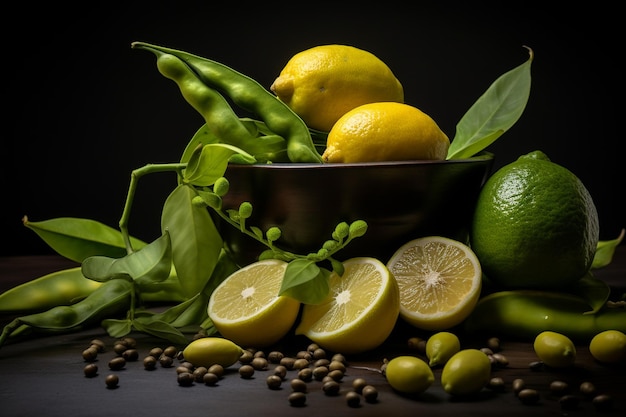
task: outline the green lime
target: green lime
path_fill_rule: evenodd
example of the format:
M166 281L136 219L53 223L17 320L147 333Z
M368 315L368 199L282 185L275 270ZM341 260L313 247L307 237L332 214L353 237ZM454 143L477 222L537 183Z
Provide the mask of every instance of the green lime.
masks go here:
M549 331L544 331L537 335L534 341L533 347L537 356L544 364L554 368L565 368L573 365L576 358L576 349L571 339L560 333Z
M569 170L553 162L542 151L534 151L499 169L487 180L479 195L471 227L470 245L480 261L483 272L489 280L506 288L560 289L575 283L587 273L591 266L599 238L599 219L592 197L579 178Z
M604 363L616 363L626 361L626 334L618 330L606 330L595 335L590 342L589 349L592 356L598 361Z
M434 334L428 338L425 348L425 353L429 360L429 366L434 367L434 366L443 365L456 353L460 350L460 342L457 336L450 332L443 331Z
M427 363L423 360L417 357L411 356L398 356L389 361L385 369L385 375L388 382L392 388L399 392L410 394L417 394L425 391L431 386L434 381L434 376L433 372Z
M491 375L491 363L487 355L483 352L477 349L464 349L453 355L446 363L443 368L441 376L441 383L443 388L448 394L465 396L475 394L482 390L489 382Z

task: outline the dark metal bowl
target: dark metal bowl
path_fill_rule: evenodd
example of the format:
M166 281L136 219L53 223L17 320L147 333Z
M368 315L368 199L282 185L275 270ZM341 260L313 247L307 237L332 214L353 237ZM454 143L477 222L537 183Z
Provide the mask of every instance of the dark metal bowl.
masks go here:
M236 209L244 200L253 204L253 216L247 220L247 225L259 227L263 232L274 225L282 229L282 236L275 244L281 248L302 255L317 251L330 236L338 223L365 220L368 225L367 233L351 242L335 255L335 259L342 260L357 256L370 256L386 262L399 247L410 240L423 236L438 235L465 241L469 225L480 189L490 174L494 158L493 154L486 152L472 158L442 161L412 161L338 164L304 164L280 163L257 165L229 165L225 174L230 183L230 191L224 196L223 207ZM225 222L218 220L217 225L228 249L239 263L247 264L255 260L266 247Z

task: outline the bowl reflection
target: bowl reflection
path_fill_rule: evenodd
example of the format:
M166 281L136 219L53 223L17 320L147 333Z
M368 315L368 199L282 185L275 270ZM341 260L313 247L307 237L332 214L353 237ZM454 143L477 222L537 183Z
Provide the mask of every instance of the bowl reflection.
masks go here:
M472 158L442 161L411 161L345 164L297 164L229 165L225 174L230 183L230 190L223 198L223 209L237 209L242 202L251 202L253 213L246 225L259 227L263 232L274 225L281 229L282 237L274 243L282 249L304 255L318 250L331 235L338 223L365 220L368 225L367 233L351 242L334 256L338 261L357 256L371 256L386 262L401 245L417 237L436 235L465 240L479 191L489 175L494 161L494 154L484 152ZM266 247L220 219L215 220L228 250L241 266L253 262Z

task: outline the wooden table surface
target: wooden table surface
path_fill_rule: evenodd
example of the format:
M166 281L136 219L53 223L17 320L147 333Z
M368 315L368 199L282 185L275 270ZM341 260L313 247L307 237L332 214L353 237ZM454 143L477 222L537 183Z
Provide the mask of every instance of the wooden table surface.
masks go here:
M127 363L123 370L113 372L108 369L108 361L115 356L112 347L114 340L100 328L9 343L0 348L0 416L113 416L117 415L150 416L240 416L244 415L299 416L523 416L549 416L626 415L626 364L606 366L595 362L589 353L588 346L578 345L576 363L572 369L562 370L549 369L531 370L528 364L537 360L530 341L502 341L502 353L508 360L508 366L493 369L492 376L502 377L505 383L504 391L496 391L485 388L480 394L470 399L453 398L443 391L440 382L441 369L435 368L435 383L424 393L417 396L403 396L393 391L378 371L384 359L403 354L421 355L407 346L408 337L420 335L418 331L400 322L389 339L381 348L363 355L347 357L349 365L342 381L340 395L325 396L319 381L308 382L305 407L294 407L289 404L290 381L297 373L290 370L280 390L270 390L265 383L274 365L265 371L257 371L252 379L242 379L237 372L238 363L232 366L215 387L199 383L185 388L177 383L175 367L165 368L158 365L154 371L145 371L142 361L152 347L167 347L171 343L138 333L130 334L138 340L139 361ZM0 291L50 272L77 265L58 256L35 256L31 257L0 257ZM618 249L610 266L594 272L596 277L604 280L621 295L626 290L626 248L623 244ZM352 380L361 376L379 391L376 403L361 402L360 406L354 408L347 405L345 394L351 390ZM95 337L106 341L108 349L97 358L98 376L91 378L84 377L82 352ZM613 410L601 413L596 411L590 399L580 395L579 387L582 382L593 382L598 393L610 394L614 400ZM550 393L549 384L556 380L567 382L573 394L581 399L574 410L563 410L557 397ZM541 400L535 405L524 405L513 392L511 385L515 378L522 378L528 387L539 391ZM281 349L287 355L294 355L308 346L309 341L296 337L288 337ZM487 342L462 335L462 347L483 347ZM120 376L117 389L106 388L105 377L112 372ZM10 318L0 316L0 324L5 325Z

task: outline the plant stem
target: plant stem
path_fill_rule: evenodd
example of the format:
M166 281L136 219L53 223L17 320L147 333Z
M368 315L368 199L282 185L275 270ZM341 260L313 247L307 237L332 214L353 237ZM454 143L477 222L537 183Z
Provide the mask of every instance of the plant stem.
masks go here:
M134 251L130 240L130 236L128 232L128 223L130 216L131 209L139 178L140 178L144 175L160 172L169 172L173 171L177 173L179 177L182 177L182 171L186 168L187 164L185 163L170 163L168 164L149 164L141 168L133 170L131 174L131 179L127 196L121 219L119 222L119 226L125 245L128 254L133 253Z

